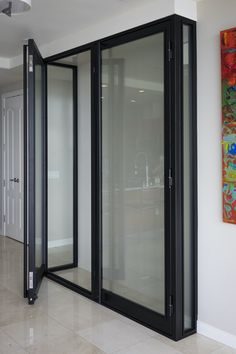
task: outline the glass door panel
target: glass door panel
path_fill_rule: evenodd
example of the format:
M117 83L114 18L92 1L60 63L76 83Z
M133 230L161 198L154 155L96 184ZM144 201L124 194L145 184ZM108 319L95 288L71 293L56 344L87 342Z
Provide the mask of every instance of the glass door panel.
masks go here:
M50 276L66 282L69 286L81 288L91 295L92 284L91 269L92 262L91 257L91 59L90 50L82 53L61 59L48 66L48 264Z
M47 121L48 143L48 268L74 266L74 254L73 247L74 237L73 220L74 216L73 205L73 69L68 67L64 67L52 65L48 65L47 69L48 93L48 117Z
M25 256L28 256L28 262L25 261L25 295L28 295L29 303L32 305L37 297L37 293L45 270L45 227L46 217L45 212L46 208L45 181L45 162L46 158L45 153L45 101L44 97L45 89L45 64L33 40L29 40L24 57L24 72L25 76L24 81L25 85L24 89L25 99L25 114L27 118L25 121L25 139L27 143L25 146L25 175L27 183L25 181L25 202L27 202L25 209L25 238L24 242Z
M167 297L165 243L166 233L166 186L166 168L165 129L166 125L165 108L165 32L155 34L107 49L102 50L102 167L103 173L102 188L103 218L102 222L103 228L102 234L103 242L103 294L104 302L109 301L110 306L122 306L124 312L128 312L131 307L145 311L155 313L161 316L166 316L166 301Z

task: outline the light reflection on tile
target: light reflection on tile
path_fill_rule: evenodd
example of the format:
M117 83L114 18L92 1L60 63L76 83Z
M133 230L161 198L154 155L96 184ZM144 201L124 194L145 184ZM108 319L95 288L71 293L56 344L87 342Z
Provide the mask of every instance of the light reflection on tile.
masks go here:
M24 322L20 322L16 323L6 326L2 327L2 331L7 334L24 348L34 345L38 344L46 340L51 340L60 338L66 335L70 334L70 331L65 328L57 323L56 321L45 315L29 320L27 318Z
M144 340L148 338L148 335L139 330L133 326L127 324L117 319L100 324L85 330L79 331L78 334L98 347L108 353L112 353L119 350L123 349L126 347Z

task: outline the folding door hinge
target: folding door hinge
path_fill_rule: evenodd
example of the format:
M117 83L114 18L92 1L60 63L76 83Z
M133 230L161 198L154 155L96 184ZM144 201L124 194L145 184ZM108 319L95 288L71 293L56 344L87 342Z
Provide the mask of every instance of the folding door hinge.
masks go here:
M169 317L172 317L174 313L173 297L171 294L169 297L169 303L168 307Z
M168 45L168 61L170 62L173 58L173 52L171 44L171 42L169 42Z
M173 185L173 182L172 171L173 170L169 169L168 181L169 185L169 189L171 189Z
M29 56L28 64L29 72L33 72L33 55L29 55Z

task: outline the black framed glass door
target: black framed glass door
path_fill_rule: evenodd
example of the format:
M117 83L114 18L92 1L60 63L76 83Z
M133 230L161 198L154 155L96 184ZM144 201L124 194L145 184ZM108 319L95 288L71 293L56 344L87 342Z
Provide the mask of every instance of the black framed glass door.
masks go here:
M196 89L196 26L194 22L174 15L47 58L43 61L32 39L25 49L25 138L25 202L25 253L30 259L25 264L25 296L29 298L29 303L34 303L43 273L49 278L95 301L113 309L171 338L177 340L196 332L197 300L197 242Z
M102 255L102 302L107 305L120 311L127 315L166 333L171 333L172 300L169 275L171 266L169 250L170 240L170 196L169 173L171 172L169 142L171 138L168 94L169 72L168 52L169 44L169 27L161 25L145 31L139 31L132 35L110 40L102 44L102 159Z
M29 304L33 304L36 298L45 269L45 254L46 210L46 179L45 118L45 64L34 41L30 39L25 49L24 74L25 112L25 178L25 236L24 243L26 260L24 272L25 280L25 294L28 298Z

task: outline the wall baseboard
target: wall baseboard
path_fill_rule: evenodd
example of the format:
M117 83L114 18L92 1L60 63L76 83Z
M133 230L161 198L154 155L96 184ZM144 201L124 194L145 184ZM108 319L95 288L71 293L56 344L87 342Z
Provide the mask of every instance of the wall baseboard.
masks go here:
M73 244L73 240L69 238L70 239L62 239L50 241L48 243L48 248L52 248L64 246L71 245Z
M233 348L236 348L236 335L234 335L219 329L201 321L198 321L197 324L197 333L198 333L210 338Z

